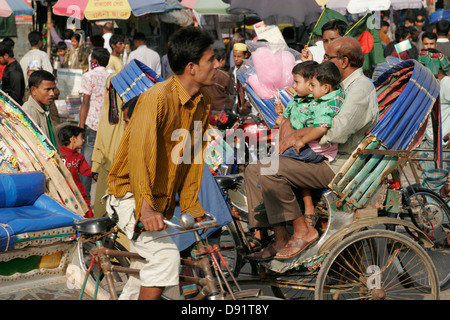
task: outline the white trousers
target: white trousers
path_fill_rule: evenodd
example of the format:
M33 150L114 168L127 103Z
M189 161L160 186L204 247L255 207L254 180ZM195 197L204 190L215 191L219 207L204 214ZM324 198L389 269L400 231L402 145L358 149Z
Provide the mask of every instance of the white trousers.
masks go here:
M170 236L166 236L156 240L152 239L169 234L165 231L157 232L143 231L136 240L132 240L135 224L135 201L132 193L127 192L125 196L117 198L112 195L105 196L107 202L106 207L107 214L112 217L117 213L119 227L127 236L130 240L130 251L135 252L145 258L145 262L138 260L133 260L130 267L140 269L139 277L131 274L124 288L119 299L124 300L134 300L139 296L140 286L149 287L167 287L176 286L178 289L180 264L180 256L178 248Z

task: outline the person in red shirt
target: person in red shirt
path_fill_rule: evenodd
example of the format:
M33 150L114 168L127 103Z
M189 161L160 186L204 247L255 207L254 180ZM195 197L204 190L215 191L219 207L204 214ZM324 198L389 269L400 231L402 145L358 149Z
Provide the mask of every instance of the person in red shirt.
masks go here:
M81 149L85 140L83 136L84 129L72 125L68 125L60 129L58 136L61 144L60 153L62 160L72 175L74 181L86 202L89 209L85 216L87 218L92 218L93 214L89 200L87 196L86 190L80 180L79 173L84 176L93 178L96 181L96 175L91 173L91 168L83 155L76 150Z

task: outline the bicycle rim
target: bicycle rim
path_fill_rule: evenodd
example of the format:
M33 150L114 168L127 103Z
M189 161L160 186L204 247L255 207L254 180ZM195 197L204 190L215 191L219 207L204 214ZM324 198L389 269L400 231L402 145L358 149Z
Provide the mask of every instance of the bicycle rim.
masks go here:
M222 231L220 235L220 251L224 259L230 270L236 278L239 274L240 270L242 266L244 257L241 253L241 243L239 239L238 231L233 221L225 226L222 227ZM227 270L223 263L220 264L225 275L229 275Z
M373 229L356 233L348 237L338 244L331 250L319 272L316 287L316 299L323 300L433 300L439 298L439 285L436 270L425 250L410 238L392 231Z
M450 227L450 209L443 199L438 195L432 191L424 188L415 188L407 187L408 202L408 213L413 223L433 240L435 246L427 251L437 270L441 288L447 287L450 282L450 246L448 242Z

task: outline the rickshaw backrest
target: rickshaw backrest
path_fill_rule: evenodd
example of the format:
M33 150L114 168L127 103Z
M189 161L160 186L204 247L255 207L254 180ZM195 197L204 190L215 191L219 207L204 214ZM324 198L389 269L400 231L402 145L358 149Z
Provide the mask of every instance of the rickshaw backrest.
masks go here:
M379 207L383 205L385 198L387 186L387 176L407 160L409 154L422 140L428 117L433 109L439 109L439 85L431 71L414 60L406 60L393 67L380 76L374 84L377 90L380 118L377 124L360 144L334 178L328 187L338 195L341 204L345 203L359 209L369 206Z
M33 205L36 200L41 194L45 193L45 174L42 172L28 172L30 173L10 174L0 174L0 208L7 208L25 206Z

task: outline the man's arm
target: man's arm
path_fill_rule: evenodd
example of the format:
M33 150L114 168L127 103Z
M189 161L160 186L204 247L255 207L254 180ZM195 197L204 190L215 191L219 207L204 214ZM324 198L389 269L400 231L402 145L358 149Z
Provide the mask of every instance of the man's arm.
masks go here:
M79 115L79 127L81 128L85 128L85 124L88 112L89 112L90 104L90 98L91 96L87 94L83 94L83 100L80 108Z

